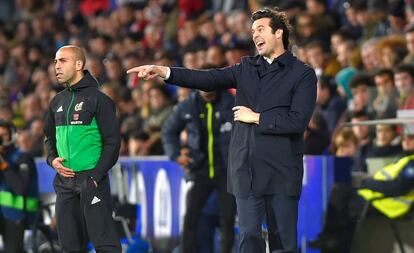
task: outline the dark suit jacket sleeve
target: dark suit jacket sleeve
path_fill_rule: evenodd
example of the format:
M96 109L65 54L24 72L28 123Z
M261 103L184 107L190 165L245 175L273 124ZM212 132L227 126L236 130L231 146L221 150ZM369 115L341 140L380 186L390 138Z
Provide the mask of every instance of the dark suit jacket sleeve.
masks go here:
M97 123L99 127L102 138L102 151L101 156L91 176L93 176L95 180L99 182L104 176L107 172L116 162L119 156L120 142L119 124L116 115L115 105L111 99L105 95L99 93L99 98L96 113L96 117Z
M302 76L296 85L289 110L282 108L275 108L265 112L260 112L259 128L261 133L266 134L286 134L303 133L305 130L312 115L314 109L316 98L316 85L317 81L315 73L313 69L307 67Z
M179 68L171 67L171 74L169 78L165 82L184 87L199 89L205 91L221 90L223 89L236 88L237 82L237 77L240 76L240 71L241 67L240 64L236 64L236 65L229 67L219 69L197 70L192 70L183 68Z
M168 118L163 126L162 133L162 137L164 152L168 155L170 159L175 161L180 154L180 134L185 127L185 121L180 118L182 106L184 104L180 103L173 109L172 113Z

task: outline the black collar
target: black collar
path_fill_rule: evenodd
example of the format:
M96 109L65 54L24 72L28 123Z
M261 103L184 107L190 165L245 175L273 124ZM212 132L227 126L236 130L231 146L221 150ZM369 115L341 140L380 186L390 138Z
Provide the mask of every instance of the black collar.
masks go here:
M280 65L282 66L286 66L291 67L292 64L295 57L294 57L290 51L286 50L285 51L285 52L273 60L272 64L276 62ZM262 60L266 62L268 62L262 56L258 55L257 55L249 62L253 65L256 66L260 66Z

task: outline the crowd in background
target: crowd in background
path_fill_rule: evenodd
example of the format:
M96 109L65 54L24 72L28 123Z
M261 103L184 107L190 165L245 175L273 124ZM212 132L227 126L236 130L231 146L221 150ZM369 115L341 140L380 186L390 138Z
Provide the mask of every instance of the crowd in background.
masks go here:
M291 51L300 59L313 67L318 77L317 107L305 135L305 154L329 154L356 157L355 170L366 170L365 159L370 157L394 155L401 152L398 127L379 125L375 127L356 126L350 129L339 127L344 122L396 117L397 109L414 109L414 1L408 0L233 0L100 0L54 0L12 0L0 2L0 118L13 121L19 129L18 146L38 157L43 156L43 119L49 102L57 92L65 88L56 84L54 68L54 55L57 49L66 44L72 44L84 48L87 55L86 67L102 85L101 90L115 101L121 126L122 140L121 156L163 155L160 130L175 104L185 99L192 90L162 84L163 80L149 81L139 80L136 75L126 75L126 69L144 64L154 64L192 68L219 68L239 63L242 56L255 54L255 48L252 42L250 13L264 6L276 6L287 13L292 25Z

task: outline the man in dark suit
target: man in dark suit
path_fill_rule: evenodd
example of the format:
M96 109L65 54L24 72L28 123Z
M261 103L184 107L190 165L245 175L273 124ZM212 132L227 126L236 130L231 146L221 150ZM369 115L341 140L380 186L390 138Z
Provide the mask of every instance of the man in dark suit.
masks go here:
M233 109L235 122L229 148L228 191L235 195L241 235L240 252L265 252L265 243L261 236L261 224L264 218L267 202L275 219L276 237L278 248L273 248L274 252L295 252L297 248L297 224L298 202L301 191L303 171L303 134L314 110L316 95L316 76L313 69L298 60L288 51L290 26L284 13L265 8L252 14L252 37L259 55L252 57L244 57L239 64L221 69L195 70L149 65L129 69L127 73L137 73L138 77L146 79L153 78L158 76L164 78L167 82L181 86L195 88L207 91L232 88L237 88L236 105Z

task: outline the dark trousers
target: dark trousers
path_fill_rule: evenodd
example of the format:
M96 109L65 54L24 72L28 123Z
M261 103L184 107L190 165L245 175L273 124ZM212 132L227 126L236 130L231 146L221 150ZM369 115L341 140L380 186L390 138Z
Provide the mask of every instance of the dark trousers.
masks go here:
M25 224L21 221L12 221L5 219L2 216L0 219L1 232L2 235L4 247L4 253L21 253L25 252L24 249L24 238Z
M56 215L58 236L61 247L64 252L85 252L87 243L89 238L97 253L106 252L121 253L121 248L119 240L112 217L112 211L109 180L106 176L99 184L96 188L92 180L87 177L89 171L76 173L75 178L65 178L57 174L54 180L54 187L57 194L56 205Z
M275 234L271 235L278 243L278 248L273 248L272 253L293 252L297 252L297 230L298 208L298 198L288 196L284 194L279 194L257 197L252 194L246 199L242 198L236 198L238 217L239 217L240 235L239 253L262 253L266 252L266 245L264 240L262 237L262 223L265 219L266 211L272 216L272 222L270 232Z
M218 178L213 180L205 179L195 179L192 186L190 188L187 193L187 203L186 213L184 219L184 225L182 237L182 253L191 253L195 252L196 238L198 221L201 215L202 210L209 197L213 190L216 190L220 221L221 235L221 253L231 253L234 243L234 233L235 211L236 210L234 197L227 192L226 185L226 178Z
M201 253L210 253L215 252L215 232L216 228L220 227L220 223L218 215L214 214L208 214L202 213L198 221L197 236L197 240L196 238L197 243L196 252Z

